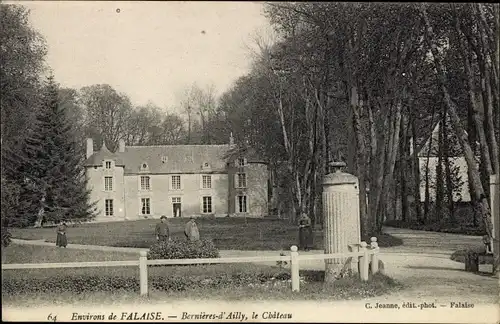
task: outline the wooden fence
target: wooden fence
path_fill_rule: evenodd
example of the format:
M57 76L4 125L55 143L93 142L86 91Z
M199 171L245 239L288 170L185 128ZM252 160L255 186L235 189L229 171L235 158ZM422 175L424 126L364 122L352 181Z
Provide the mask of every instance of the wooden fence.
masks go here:
M140 256L138 260L128 261L79 262L57 263L40 263L18 264L2 264L2 270L33 269L62 268L112 267L129 266L139 266L140 280L140 294L144 296L148 294L148 265L178 265L236 263L247 263L264 262L283 261L290 262L292 291L297 292L300 290L300 279L299 275L300 261L307 260L346 259L352 258L352 264L359 263L359 273L361 280L367 281L369 277L370 267L372 274L378 273L378 255L380 250L376 238L372 238L369 247L365 241L355 245L357 251L345 253L306 255L299 255L297 246L292 246L290 256L268 256L246 257L212 258L184 259L167 259L147 260L147 251L140 251Z
M490 206L492 219L493 231L493 241L491 245L492 251L497 258L500 253L500 239L499 235L500 231L500 174L495 175L490 175L490 201L491 199Z

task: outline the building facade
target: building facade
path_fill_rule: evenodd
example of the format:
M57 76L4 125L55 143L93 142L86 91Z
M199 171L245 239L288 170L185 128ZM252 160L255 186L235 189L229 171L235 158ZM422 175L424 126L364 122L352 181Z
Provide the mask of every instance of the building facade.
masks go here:
M96 222L158 218L163 215L170 217L186 217L206 215L212 215L216 217L234 216L265 217L268 213L268 167L266 162L259 158L250 150L238 150L231 139L229 145L176 145L154 146L127 146L121 139L117 152L110 152L104 143L99 151L94 152L93 139L87 139L87 158L85 162L86 174L92 202L96 202L97 212Z

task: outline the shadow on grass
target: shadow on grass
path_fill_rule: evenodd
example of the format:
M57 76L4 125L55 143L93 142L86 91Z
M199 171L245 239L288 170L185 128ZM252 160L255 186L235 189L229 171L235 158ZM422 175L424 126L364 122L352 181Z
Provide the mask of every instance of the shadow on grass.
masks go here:
M458 269L450 267L442 267L424 266L406 266L404 267L408 269L427 270L437 270L452 271L463 272L466 270L462 269Z
M468 252L474 252L482 256L479 259L479 264L492 264L493 262L493 256L491 255L485 255L484 256L485 250L484 246L477 246L467 250L466 249L460 250L453 252L451 256L450 257L451 260L462 263L465 263L465 256L466 256Z

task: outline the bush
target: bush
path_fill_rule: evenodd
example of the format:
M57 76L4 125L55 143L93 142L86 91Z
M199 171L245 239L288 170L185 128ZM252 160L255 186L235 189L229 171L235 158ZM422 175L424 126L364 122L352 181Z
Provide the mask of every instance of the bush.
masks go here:
M4 279L2 283L2 292L9 295L13 295L25 293L54 293L71 292L76 294L88 292L97 292L101 291L108 292L113 292L117 290L139 291L139 280L136 278L131 278L115 276L111 277L95 275L97 276L75 275L77 276L54 276L42 279L38 278L32 278L28 277L21 279L20 278Z
M29 277L25 278L4 278L2 281L2 292L7 295L17 295L29 293L62 293L67 292L78 294L93 292L113 292L120 291L139 292L139 278L135 277L110 276L88 275L68 275L66 276L53 276L41 279ZM232 273L202 274L193 275L177 274L169 276L153 276L149 277L150 287L159 291L182 291L198 289L216 289L247 286L258 286L273 283L287 283L290 279L289 273L279 270L275 271L252 272L240 271Z
M152 245L148 253L148 259L184 259L207 258L216 258L220 257L218 250L211 240L206 239L202 239L198 241L191 242L184 239L173 238L171 241L163 242L159 242Z

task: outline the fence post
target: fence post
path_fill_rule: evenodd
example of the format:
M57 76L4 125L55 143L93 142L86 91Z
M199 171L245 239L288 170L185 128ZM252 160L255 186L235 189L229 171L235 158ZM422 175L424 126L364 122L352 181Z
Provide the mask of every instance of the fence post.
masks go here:
M379 270L378 252L379 252L378 244L377 239L376 237L371 237L371 242L370 244L373 251L372 250L371 263L371 270L372 274L376 274Z
M363 254L360 258L360 277L362 281L366 281L368 280L369 262L368 256L367 243L363 241L360 245L360 252L363 252Z
M148 295L148 276L147 255L147 251L140 251L139 265L140 279L140 296L144 296Z
M300 291L300 284L299 269L298 250L297 246L293 245L292 247L291 245L291 272L292 290L293 292L297 291L296 292Z

